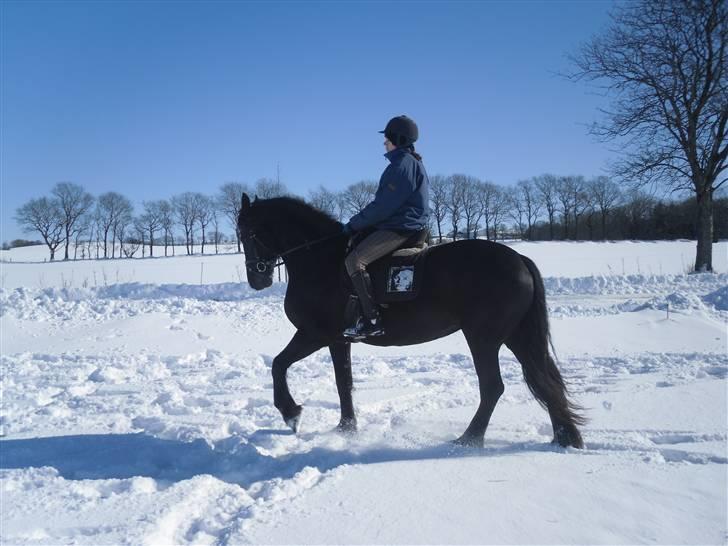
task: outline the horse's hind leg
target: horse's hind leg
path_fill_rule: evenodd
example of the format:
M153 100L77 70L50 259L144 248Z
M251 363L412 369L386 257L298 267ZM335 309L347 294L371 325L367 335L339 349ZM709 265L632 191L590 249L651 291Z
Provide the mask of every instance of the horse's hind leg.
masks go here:
M584 422L583 418L576 413L577 408L568 400L566 388L561 375L547 348L529 345L532 340L516 335L507 341L507 346L521 363L527 385L539 403L547 409L551 420L554 434L553 441L564 447L571 446L578 448L583 448L583 441L577 425Z
M471 422L462 436L455 441L457 444L482 447L484 443L484 435L497 402L504 391L504 385L501 377L498 356L501 343L490 340L483 340L479 333L464 331L465 336L471 351L476 372L479 380L480 404Z

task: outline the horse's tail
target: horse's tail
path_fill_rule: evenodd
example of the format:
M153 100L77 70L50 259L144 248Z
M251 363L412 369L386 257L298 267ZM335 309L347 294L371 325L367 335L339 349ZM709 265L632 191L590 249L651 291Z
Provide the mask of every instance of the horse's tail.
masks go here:
M555 440L564 445L572 445L576 447L583 447L581 436L575 425L582 425L587 421L580 414L581 408L568 399L566 386L548 347L552 347L543 279L535 263L525 256L520 256L533 277L534 291L533 299L529 309L519 325L505 343L521 363L527 386L539 403L549 412L554 428Z

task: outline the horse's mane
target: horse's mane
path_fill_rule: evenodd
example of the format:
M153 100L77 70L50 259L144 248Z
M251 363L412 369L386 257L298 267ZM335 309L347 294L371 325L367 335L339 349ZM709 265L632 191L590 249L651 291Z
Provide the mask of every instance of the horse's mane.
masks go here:
M264 213L267 217L275 217L277 221L282 223L289 222L299 228L304 226L322 234L330 233L338 228L339 222L329 214L296 197L284 196L286 197L277 197L255 201L253 206Z

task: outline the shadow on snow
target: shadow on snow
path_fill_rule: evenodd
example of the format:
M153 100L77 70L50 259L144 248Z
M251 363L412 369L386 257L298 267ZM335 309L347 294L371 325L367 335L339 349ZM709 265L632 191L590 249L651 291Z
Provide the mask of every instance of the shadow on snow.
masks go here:
M204 474L211 475L221 480L247 487L256 482L274 479L289 479L306 467L315 467L322 473L346 464L372 464L390 462L507 455L527 451L564 451L549 444L522 443L477 449L442 444L421 448L406 449L377 447L347 451L317 447L302 453L293 453L276 457L260 453L255 446L238 437L232 437L213 446L202 440L188 442L161 439L141 433L134 434L80 435L0 441L0 469L11 469L48 466L56 469L64 479L126 479L137 476L145 476L165 482L177 482ZM290 433L276 430L263 430L250 437Z

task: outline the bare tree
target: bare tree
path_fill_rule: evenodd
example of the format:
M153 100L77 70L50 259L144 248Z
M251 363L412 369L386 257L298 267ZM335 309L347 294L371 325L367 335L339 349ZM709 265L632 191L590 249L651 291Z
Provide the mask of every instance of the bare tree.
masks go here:
M539 219L543 205L543 202L536 187L534 179L518 181L517 186L517 194L520 201L522 202L527 226L526 237L529 241L532 238L533 226Z
M82 247L82 238L85 234L92 232L95 219L94 215L90 211L80 216L74 229L73 234L74 251L73 260L77 260L79 247ZM82 248L82 259L84 253Z
M451 176L451 181L459 195L460 207L465 224L466 239L475 238L478 227L476 221L480 216L479 212L481 208L479 196L480 190L480 181L474 177L461 174L456 174Z
M526 207L521 195L517 191L508 195L509 206L508 209L508 213L512 220L513 220L519 236L523 240L526 236L527 229L526 224Z
M442 229L447 213L447 190L448 186L446 177L440 175L436 175L429 178L429 190L431 218L437 230L438 238L438 242L441 243L443 238Z
M195 194L197 213L197 220L200 226L201 232L201 253L204 254L206 242L207 242L206 235L208 225L211 223L215 213L215 201L209 197L199 193Z
M554 240L554 234L555 220L557 209L557 199L556 190L558 183L558 178L550 174L544 174L535 178L535 182L536 188L540 196L542 202L547 212L549 227L549 236L550 240Z
M237 248L238 253L242 252L241 247L240 234L238 228L238 219L240 211L243 192L244 193L248 191L247 185L240 182L230 182L223 185L220 189L218 198L219 208L235 231L236 236Z
M168 200L158 200L160 224L160 226L163 232L163 240L165 257L168 257L168 247L171 243L174 252L174 236L173 232L174 228L174 211L172 206Z
M142 258L146 257L146 236L147 232L145 222L141 217L134 219L133 226L133 231L137 240L139 241L140 247L142 251Z
M123 257L132 258L140 246L138 240L134 237L129 236L134 233L135 223L132 213L132 210L128 210L119 216L118 220L114 227L114 233L115 233L120 246L120 252L119 256L124 255Z
M99 259L99 249L100 235L102 231L101 224L101 214L97 206L94 211L91 227L87 232L86 247L84 254L90 259L92 258L92 246L95 239L96 243L96 259ZM112 237L112 247L113 249L114 241Z
M155 238L155 234L159 231L162 226L162 213L161 209L163 205L164 201L145 201L143 204L143 210L142 214L138 219L138 224L148 237L149 247L149 256L153 258L153 247Z
M141 246L139 240L134 238L132 239L128 239L121 247L121 253L123 253L124 257L129 258L133 258L135 254Z
M65 248L64 260L69 260L69 253L70 241L80 217L87 212L94 202L93 196L87 192L79 185L69 182L61 182L56 184L52 190L52 194L58 200L63 220Z
M256 197L263 199L287 195L288 191L285 185L280 181L279 177L276 179L262 178L256 181L255 188L255 193Z
M112 225L112 231L113 235L112 240L116 239L119 243L119 258L122 257L124 241L125 236L128 234L130 227L133 223L133 207L130 201L125 198L121 204L119 212ZM112 245L112 258L114 257L115 251L115 245Z
M531 239L533 226L539 217L542 204L533 179L518 181L512 193L508 195L509 214L514 221L521 238Z
M644 236L644 225L647 221L651 210L654 206L655 202L654 198L645 192L638 189L634 189L629 192L625 201L625 211L627 215L627 236L631 239L638 239Z
M555 193L556 199L559 205L563 220L563 238L568 240L569 236L570 219L573 211L575 194L573 188L573 182L572 177L564 176L558 178L558 181L555 188Z
M197 220L198 212L197 208L198 200L193 192L186 192L172 198L172 206L179 224L184 228L186 252L189 256L193 254L194 234L194 230Z
M378 186L376 182L364 180L348 186L343 193L343 198L347 213L351 215L359 214L375 197Z
M479 191L480 209L485 222L486 234L486 239L495 239L497 235L497 223L501 218L505 209L504 197L498 187L493 182L484 182L479 187Z
M14 218L18 223L24 232L30 232L37 231L42 237L50 252L50 261L55 260L55 252L63 240L63 228L64 224L59 202L55 199L50 199L46 197L32 199L17 209L16 214Z
M464 190L463 183L463 179L458 177L448 176L446 184L446 208L451 222L453 241L457 240L460 222L463 215L463 196Z
M98 236L103 238L103 254L104 258L108 258L108 249L109 235L112 235L111 242L113 247L114 240L112 228L117 220L118 216L131 207L130 201L121 194L114 192L106 192L98 197L96 208L97 214ZM113 248L112 250L112 258L113 256Z
M308 201L311 205L324 212L325 212L333 217L337 217L338 213L337 194L329 190L322 185L319 185L318 188L309 191Z
M219 254L219 245L223 240L223 234L219 231L220 217L219 200L211 199L215 205L212 207L211 218L211 222L213 229L212 236L215 250L215 254Z
M621 195L620 187L608 177L604 176L600 176L591 180L588 185L591 196L591 200L599 211L601 220L601 233L604 240L607 238L607 216L619 202Z
M596 213L596 208L593 201L591 199L591 194L588 203L586 210L585 208L584 215L585 222L588 232L588 240L595 240L594 233L594 228Z
M340 222L344 222L347 216L347 205L345 196L343 191L339 191L335 193L336 212L335 216Z
M572 59L576 67L571 79L594 82L615 97L612 107L604 112L606 120L594 125L593 133L605 139L629 137L624 159L614 169L621 178L645 183L661 182L676 190L687 188L695 194L697 202L697 242L695 271L712 271L713 195L727 179L723 173L728 165L728 49L728 4L722 0L661 0L622 4L612 16L612 25L604 34L591 40Z
M573 205L574 227L574 239L578 241L579 237L578 229L580 218L587 212L590 207L590 202L585 180L583 176L570 176L570 188L573 193L573 197L572 201Z
M508 213L509 203L508 194L501 188L493 184L492 185L493 187L491 201L492 233L494 242L498 239L498 230L502 227L504 219Z

